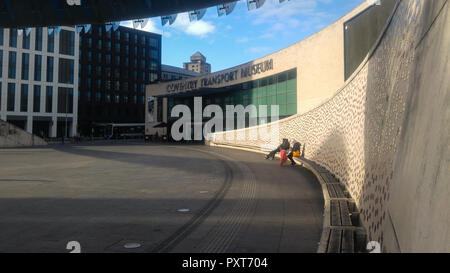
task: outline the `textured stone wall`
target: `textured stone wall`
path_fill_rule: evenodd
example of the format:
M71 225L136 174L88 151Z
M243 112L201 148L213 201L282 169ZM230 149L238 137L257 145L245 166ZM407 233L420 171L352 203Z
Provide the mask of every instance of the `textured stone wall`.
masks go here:
M412 139L416 137L411 130L406 130L405 126L418 126L408 122L415 107L411 107L411 97L418 92L427 92L427 85L418 90L417 78L418 73L417 63L424 51L417 50L420 43L443 33L428 31L441 21L448 31L449 21L447 16L448 4L446 0L402 0L398 5L386 30L374 49L356 72L332 98L309 112L278 121L281 138L295 139L305 145L305 157L315 161L328 169L345 184L358 205L369 239L380 242L385 251L450 251L449 225L440 229L443 234L432 234L435 227L425 219L418 218L410 221L408 225L402 225L400 218L390 214L390 210L398 212L405 206L416 208L422 205L414 198L407 199L407 203L391 202L391 183L402 184L396 194L401 197L401 189L418 190L409 188L411 181L404 181L404 177L397 174L396 164L409 158L402 158L399 151L404 149L405 139ZM440 124L449 124L448 105L449 84L448 79L448 50L449 40L442 42L447 47L440 49L431 56L434 62L445 64L437 67L438 71L422 71L422 73L440 73L445 79L438 93L447 104L440 104L443 115L438 117ZM443 218L435 224L449 223L448 160L448 152L437 164L442 164L444 170L437 168L437 172L447 172L446 176L436 180L444 193L438 196L429 195L419 202L438 202L444 211L439 213ZM263 141L216 140L222 133L215 133L211 142L221 144L250 145L258 148L264 145ZM424 230L438 243L427 247L410 239L417 239ZM448 136L444 132L443 137L434 139L435 143L415 143L415 145L436 145L448 150ZM432 172L419 179L432 179L437 174ZM415 236L407 236L402 240L402 234L409 234L412 230L416 230ZM423 105L429 111L435 111L432 105ZM422 154L410 154L410 157L420 158ZM434 121L418 120L422 125ZM422 105L427 102L418 100L415 104ZM419 177L409 177L414 181ZM429 154L429 158L433 159L433 154ZM442 198L436 201L436 197Z

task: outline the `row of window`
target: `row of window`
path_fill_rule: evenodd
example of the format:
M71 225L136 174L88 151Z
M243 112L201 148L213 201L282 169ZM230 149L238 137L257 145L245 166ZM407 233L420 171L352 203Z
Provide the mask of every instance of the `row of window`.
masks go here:
M74 60L59 58L59 83L63 83L74 84ZM16 73L17 61L17 53L13 51L9 51L8 62L8 79L16 79L17 77ZM30 80L29 72L30 68L30 53L22 53L22 62L20 79L25 80ZM33 81L42 81L42 56L35 54L34 57L34 70ZM54 82L54 57L48 55L46 61L47 62L46 71L46 82ZM2 63L3 59L3 52L4 51L0 50L0 64ZM0 77L4 76L3 75L2 66L0 65Z
M34 85L32 91L32 111L36 113L44 112L47 113L53 113L53 86L46 86L45 93L45 109L41 108L41 85ZM57 113L73 113L73 89L69 88L58 88L57 109ZM12 112L16 111L15 103L16 95L16 83L8 83L7 87L6 100L7 101L6 110ZM18 110L21 112L29 112L29 104L28 106L29 98L29 84L20 84L20 107ZM0 108L1 106L1 88L2 86L0 81Z
M105 73L105 77L114 81L114 79L118 79L122 78L126 80L136 81L149 82L154 82L158 80L158 73L155 71L151 71L147 72L143 71L139 73L135 70L132 74L131 80L129 76L129 70L124 73L120 73L120 69L114 69L114 74L112 74L111 68L107 67L103 69L101 66L97 66L95 71L93 71L91 66L88 66L85 72L84 76L88 75L91 76L95 76L101 78L102 76L102 71L106 72ZM91 79L89 76L88 81L88 85L90 86ZM80 79L81 81L81 76Z
M131 47L133 48L133 52L130 50L130 46L126 43L123 47L125 55L130 55L134 52L134 56L136 56L140 55L144 58L148 58L149 57L155 59L159 59L159 51L156 49L151 48L147 46L148 47L144 47L138 48L138 46ZM114 52L117 53L121 53L122 48L120 43L115 43L114 48ZM111 41L107 41L104 49L111 52L113 49ZM102 50L104 44L102 40L98 40L96 46L97 50ZM87 38L87 47L89 48L93 48L93 42L92 38Z
M59 36L60 40L59 53L62 54L74 56L75 44L75 34L73 31L61 30ZM34 45L34 50L39 51L43 51L43 37L43 28L35 28L34 30L36 39ZM17 29L11 28L13 29L9 29L9 47L18 48L18 39L19 37ZM55 49L55 33L53 30L51 33L47 33L47 52L53 53ZM21 34L22 40L22 49L30 49L30 42L31 32L27 35L25 31ZM0 46L4 46L4 29L0 28Z
M102 89L103 86L105 90L111 90L127 92L132 91L135 93L139 92L137 91L144 92L145 90L145 84L141 84L135 83L131 86L128 82L110 81L110 80L103 81L100 79L96 80L94 85L91 78L87 78L86 86L89 90L94 88L98 89ZM130 90L131 87L135 87L134 88ZM140 87L140 90L137 88Z
M144 104L145 102L145 96L143 95L140 96L134 95L115 94L107 93L105 94L101 92L96 92L94 98L92 97L92 93L93 92L90 91L86 92L86 100L89 102L95 101L96 102L117 103L122 103L126 104L130 103L137 104Z
M96 31L99 37L104 37L105 35L107 39L112 39L112 33L114 33L114 39L119 40L123 39L126 43L130 41L130 32L124 31L122 31L119 29L113 32L113 30L109 31L105 31L104 26L98 26L95 31ZM134 42L134 44L139 44L138 43L144 46L149 46L157 48L159 47L158 39L153 37L142 35L138 35L141 37L139 38L137 33L133 33L135 34L131 34ZM88 36L92 35L93 28L91 28L87 34L86 36Z
M93 55L91 51L89 51L85 53L86 55L86 62L93 62L93 61L104 64L103 63L103 61L105 61L106 65L111 65L113 59L116 66L120 66L122 63L121 61L125 61L124 62L125 67L130 65L130 57L117 55L113 58L111 54L106 54L104 55L100 52L96 54L96 58L94 61L93 56ZM133 62L135 69L146 69L148 65L151 69L156 70L158 67L158 62L154 60L148 60L144 58L133 57ZM103 57L103 56L105 56L104 60ZM83 61L80 62L83 63Z

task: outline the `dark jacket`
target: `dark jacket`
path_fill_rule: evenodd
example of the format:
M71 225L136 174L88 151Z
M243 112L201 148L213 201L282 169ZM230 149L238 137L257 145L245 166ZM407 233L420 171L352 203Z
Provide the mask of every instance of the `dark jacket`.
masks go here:
M295 142L293 145L292 151L300 151L301 144L299 142Z
M288 140L287 139L283 139L283 141L281 145L280 144L280 149L287 150L290 148L290 144Z

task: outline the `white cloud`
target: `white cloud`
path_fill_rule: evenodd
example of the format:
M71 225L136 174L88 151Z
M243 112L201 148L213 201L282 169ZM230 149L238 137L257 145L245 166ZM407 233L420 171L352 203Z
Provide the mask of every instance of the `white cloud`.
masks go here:
M193 22L187 27L185 31L186 33L191 35L203 37L207 36L207 34L213 33L215 30L215 26L212 24L208 22L202 21L196 21L194 22Z
M173 25L166 27L181 31L189 35L196 36L203 38L207 36L209 34L214 33L216 29L215 25L208 21L202 21L204 20L190 22L189 18L188 13L180 13L182 14L178 14L177 18Z

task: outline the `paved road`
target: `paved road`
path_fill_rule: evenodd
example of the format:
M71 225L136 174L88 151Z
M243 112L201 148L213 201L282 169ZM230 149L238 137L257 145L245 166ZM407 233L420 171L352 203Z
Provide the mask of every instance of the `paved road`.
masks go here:
M53 146L48 148L0 150L0 252L69 252L65 248L68 241L79 241L83 252L306 252L315 252L321 235L323 206L321 189L313 174L300 167L280 167L277 161L265 161L260 154L236 150L201 146L122 144L115 145ZM139 243L142 247L130 249L123 248L126 243Z

